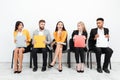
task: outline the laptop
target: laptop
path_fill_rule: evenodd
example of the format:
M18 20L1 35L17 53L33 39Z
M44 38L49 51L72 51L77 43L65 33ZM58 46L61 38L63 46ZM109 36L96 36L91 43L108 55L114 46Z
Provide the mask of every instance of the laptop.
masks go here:
M16 47L27 47L26 42L26 37L23 35L19 35L21 36L16 36Z
M74 42L74 47L78 47L83 48L85 47L85 37L81 35L75 35Z

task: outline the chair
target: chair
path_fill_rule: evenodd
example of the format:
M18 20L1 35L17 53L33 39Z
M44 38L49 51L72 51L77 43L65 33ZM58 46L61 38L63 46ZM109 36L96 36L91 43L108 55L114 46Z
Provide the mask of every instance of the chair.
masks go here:
M75 53L74 44L73 39L70 39L69 42L70 49L68 49L68 54L67 59L68 61L67 60L68 68L71 68L71 52ZM86 47L84 48L85 52L85 56L86 56L86 51L88 54L88 51ZM87 57L85 57L85 58L86 58ZM88 65L88 64L87 63L87 65Z
M92 53L95 53L93 50L89 50L87 54L87 63L88 63L88 68L89 68L89 64L90 64L90 69L92 69ZM110 69L113 69L111 68L111 60L109 64L110 65ZM89 57L91 58L89 59ZM103 53L104 54L104 53ZM90 60L90 61L89 60Z

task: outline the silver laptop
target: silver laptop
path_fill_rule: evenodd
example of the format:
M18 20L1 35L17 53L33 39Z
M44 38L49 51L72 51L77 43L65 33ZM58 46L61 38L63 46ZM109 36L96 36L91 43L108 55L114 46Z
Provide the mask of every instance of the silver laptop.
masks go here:
M26 40L25 42L26 38L24 35L20 35L22 36L17 36L16 39L16 47L26 47L27 45L26 44Z

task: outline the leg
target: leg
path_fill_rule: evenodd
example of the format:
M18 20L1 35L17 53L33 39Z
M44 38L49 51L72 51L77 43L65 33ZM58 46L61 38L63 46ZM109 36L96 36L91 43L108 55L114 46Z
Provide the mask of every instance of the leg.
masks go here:
M113 51L111 48L103 48L102 50L104 54L105 52L105 57L103 67L103 69L108 69L108 65L110 62L110 61Z
M22 66L23 56L23 52L26 50L24 48L20 48L19 51L19 70L17 70L21 72L22 70Z
M101 68L101 56L102 52L101 48L96 48L98 47L94 48L94 50L93 50L96 54L97 67L97 68Z
M32 50L32 54L31 52L33 58L33 62L34 68L35 70L32 71L37 71L38 65L37 60L37 56L38 48L33 48Z
M47 64L47 49L46 48L42 48L43 58L43 66L45 66L46 68Z
M80 52L81 62L81 72L84 72L84 68L85 58L85 52L83 48L80 48Z
M95 50L94 51L96 54L97 66L97 71L100 73L102 73L101 64L101 59L102 49L97 47L93 49Z
M52 65L52 67L55 63L59 53L59 45L57 44L56 46L55 53L52 63L49 65Z
M79 59L79 48L75 48L75 53L76 65L77 63L76 68L77 72L80 72L80 68Z
M18 59L19 49L17 47L14 51L14 71L18 71L18 68L17 70L18 67L17 68L18 65Z
M58 67L59 71L62 71L62 53L63 45L59 45L59 52L58 56L59 68Z
M43 65L41 71L46 71L47 61L47 49L46 48L42 48L43 60Z

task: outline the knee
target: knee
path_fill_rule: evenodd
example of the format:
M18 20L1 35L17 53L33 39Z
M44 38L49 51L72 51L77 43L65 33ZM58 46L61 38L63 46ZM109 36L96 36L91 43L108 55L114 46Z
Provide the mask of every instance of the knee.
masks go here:
M110 48L107 49L107 50L109 54L112 54L113 52L114 51Z
M19 49L19 54L22 53L23 53L23 49Z

